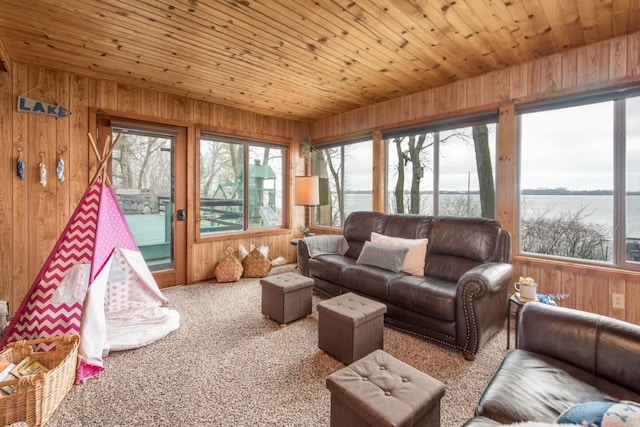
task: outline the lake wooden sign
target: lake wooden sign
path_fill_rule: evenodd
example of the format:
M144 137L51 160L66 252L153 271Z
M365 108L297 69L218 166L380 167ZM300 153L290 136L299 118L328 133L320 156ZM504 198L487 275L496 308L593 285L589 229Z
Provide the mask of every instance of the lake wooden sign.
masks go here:
M63 118L71 115L71 112L67 110L61 105L55 105L40 101L35 100L21 96L18 99L18 112L55 116L57 118Z

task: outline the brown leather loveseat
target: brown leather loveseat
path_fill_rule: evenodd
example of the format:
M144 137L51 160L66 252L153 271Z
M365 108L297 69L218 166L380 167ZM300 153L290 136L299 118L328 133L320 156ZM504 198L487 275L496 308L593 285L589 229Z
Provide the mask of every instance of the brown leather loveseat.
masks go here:
M345 220L343 236L313 236L302 239L297 246L300 273L314 279L314 291L331 297L350 291L387 304L385 322L389 325L421 336L462 351L465 358L472 360L491 336L504 327L506 316L507 288L512 280L513 268L511 264L511 238L495 220L478 218L438 217L404 214L389 215L375 212L354 212ZM365 246L374 247L371 243L372 232L387 237L406 239L428 239L424 268L417 273L399 272L360 262ZM343 240L345 252L327 250L327 239ZM326 250L313 253L319 246Z
M593 313L536 303L526 303L520 311L519 330L517 348L508 354L485 390L476 408L476 417L466 422L465 427L487 427L525 422L552 423L559 421L566 426L566 420L558 418L561 414L575 410L581 416L590 416L587 407L603 402L640 402L640 326ZM634 422L624 425L639 425Z

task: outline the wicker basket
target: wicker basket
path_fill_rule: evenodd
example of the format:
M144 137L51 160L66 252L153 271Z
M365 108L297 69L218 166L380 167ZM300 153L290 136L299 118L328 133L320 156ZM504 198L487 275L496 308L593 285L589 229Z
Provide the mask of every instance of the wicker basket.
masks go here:
M76 335L15 342L9 345L7 349L0 354L0 359L16 364L28 356L37 361L49 369L47 373L23 377L15 380L0 382L0 386L16 385L16 391L10 395L6 395L0 392L0 425L7 425L17 422L25 422L30 426L41 426L45 424L54 412L59 404L74 385L76 374L80 337ZM35 345L42 345L52 350L46 352L34 351Z
M243 277L250 278L259 278L266 277L269 273L271 269L271 262L259 249L261 244L256 243L253 248L242 261L244 269Z
M228 246L225 250L225 255L215 268L215 272L216 280L221 283L226 282L233 282L239 280L243 273L243 266L239 260L233 255L233 248Z

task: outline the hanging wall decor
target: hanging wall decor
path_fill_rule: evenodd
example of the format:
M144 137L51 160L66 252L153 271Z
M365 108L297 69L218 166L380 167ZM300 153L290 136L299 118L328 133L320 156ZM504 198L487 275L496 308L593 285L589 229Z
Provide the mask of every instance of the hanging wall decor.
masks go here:
M22 150L21 148L18 148L18 157L16 163L16 171L17 175L20 180L24 180L25 174L25 164L21 156Z
M58 152L59 156L59 159L56 170L58 180L62 183L64 183L65 179L64 172L65 165L64 161L62 157L62 152L64 151L60 151Z
M72 115L70 111L66 110L63 106L51 104L41 101L34 100L23 96L18 97L18 111L26 113L38 114L55 116L57 118L63 118Z
M47 185L47 173L44 162L44 153L40 153L40 161L39 165L40 173L40 185L44 187Z

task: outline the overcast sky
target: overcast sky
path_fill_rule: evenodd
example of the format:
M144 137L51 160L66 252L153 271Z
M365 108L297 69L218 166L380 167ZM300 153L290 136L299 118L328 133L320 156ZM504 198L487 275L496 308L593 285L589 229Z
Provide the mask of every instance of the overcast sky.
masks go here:
M525 114L522 119L521 164L521 188L550 188L565 187L571 190L613 190L613 101L563 109ZM444 190L466 191L467 187L468 171L472 171L471 190L477 190L475 159L472 145L456 142L442 145L440 188ZM627 100L627 151L628 191L640 191L640 96ZM371 156L363 154L356 149L350 149L347 162L349 190L371 190ZM431 171L425 170L424 189L432 187ZM490 133L493 162L495 162L495 130Z

